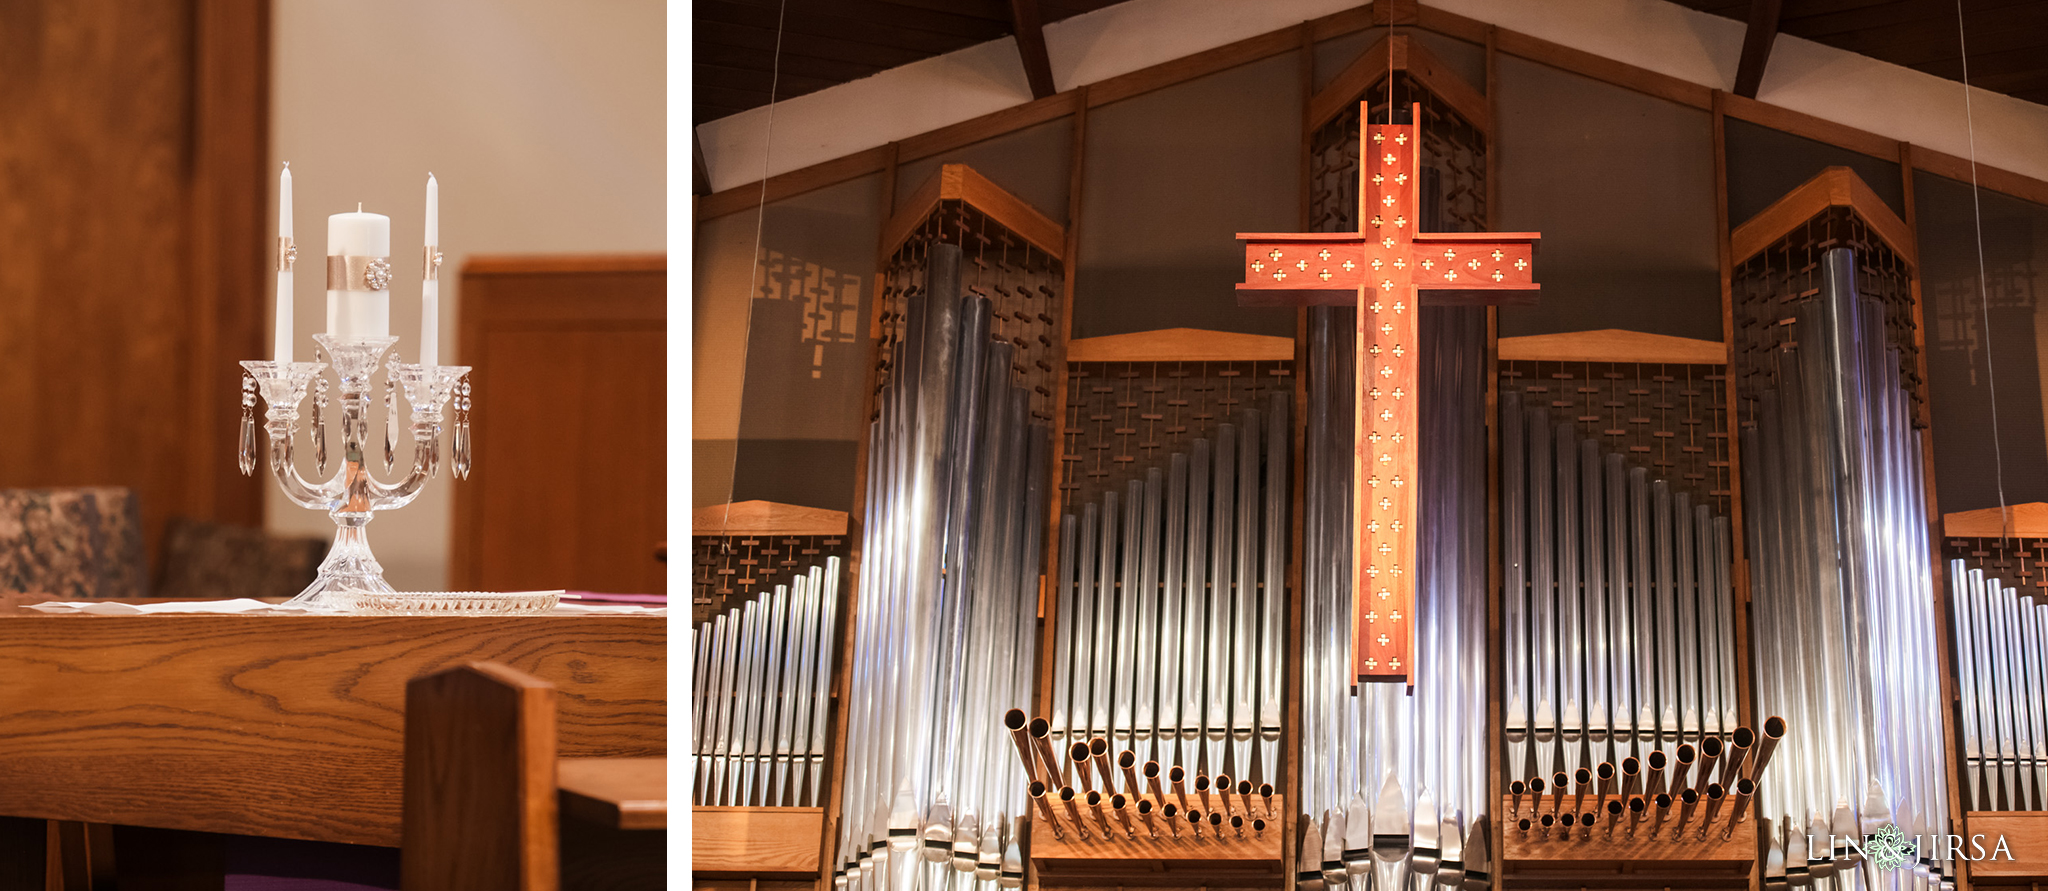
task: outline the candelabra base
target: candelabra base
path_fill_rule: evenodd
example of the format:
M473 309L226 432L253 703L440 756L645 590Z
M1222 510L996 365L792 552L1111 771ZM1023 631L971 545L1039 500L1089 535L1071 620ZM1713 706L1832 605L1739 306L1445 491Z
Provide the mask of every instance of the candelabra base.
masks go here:
M374 515L366 512L337 512L330 514L337 525L335 541L318 569L315 580L284 606L291 608L331 611L351 611L356 609L359 594L393 594L395 589L383 579L381 567L368 546L365 527Z

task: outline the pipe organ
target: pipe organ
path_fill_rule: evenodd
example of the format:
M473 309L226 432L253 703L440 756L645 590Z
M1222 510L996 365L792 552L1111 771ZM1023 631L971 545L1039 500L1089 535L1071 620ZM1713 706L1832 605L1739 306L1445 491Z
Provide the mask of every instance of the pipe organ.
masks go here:
M970 199L987 183L963 168L947 167L906 211L909 221L887 263L882 294L875 408L866 449L864 543L858 581L867 606L857 616L849 688L842 817L831 857L836 885L900 889L949 886L956 872L1014 887L1023 880L1020 839L1027 789L999 723L1007 712L1029 706L1037 661L1034 641L1051 455L1052 369L1060 343L1060 238L1025 206L1022 223L1007 223Z
M1502 340L1499 428L1505 689L1503 696L1511 846L1529 841L1632 841L1709 844L1732 838L1767 756L1745 763L1759 738L1742 720L1737 675L1727 432L1723 421L1725 365L1719 344L1634 334L1620 356L1610 347L1599 362L1573 356L1584 347L1569 335ZM1675 856L1689 862L1702 852L1688 850Z
M1835 875L1852 885L1950 884L1954 866L1925 845L1911 871L1876 872L1852 843L1892 823L1908 837L1950 835L1948 741L1943 731L1941 672L1914 668L1940 665L1941 633L1933 586L1909 260L1878 207L1826 207L1761 245L1737 267L1734 303L1739 404L1759 714L1783 716L1794 729L1758 794L1761 815L1772 824L1764 865L1765 883L1803 884ZM1780 203L1797 208L1797 192Z
M1967 811L2048 811L2048 594L2044 594L2041 568L2048 549L2048 506L2033 503L1950 514L1944 518L1944 545L1952 610L1957 693L1962 745L1959 788Z
M795 834L819 835L828 783L833 779L834 682L842 661L843 566L850 549L845 513L758 500L702 507L693 513L693 767L692 802L709 822L744 813L770 815L761 822ZM729 866L772 876L816 872L816 855L774 858L739 850L698 864L713 873Z
M2044 743L2044 681L2048 681L2048 665L2042 661L2044 615L2048 617L2048 602L2037 589L2016 585L2017 568L2035 556L2023 552L2018 561L2001 552L1998 567L1973 566L1970 557L1956 556L1950 560L1951 597L1956 613L1955 640L1964 744L1963 787L1970 810L2045 810L2044 789L2048 789L2048 743Z
M1487 676L1487 566L1486 382L1488 312L1477 306L1417 307L1419 437L1415 565L1390 564L1384 572L1414 572L1414 615L1385 617L1409 622L1416 640L1411 686L1361 682L1352 664L1364 618L1378 620L1379 607L1362 617L1354 599L1353 452L1362 447L1356 422L1357 308L1316 306L1307 309L1307 366L1304 458L1301 812L1305 817L1295 871L1300 887L1431 882L1448 887L1486 888L1494 871L1486 726ZM1368 62L1393 75L1349 96L1314 132L1310 168L1312 229L1335 232L1360 231L1361 109L1383 122L1394 108L1412 121L1422 150L1416 171L1416 231L1479 231L1487 219L1485 172L1488 136L1462 82L1443 74L1426 49L1399 36L1368 53Z
M1107 738L1142 762L1192 775L1230 776L1262 786L1279 782L1289 498L1292 394L1289 362L1197 362L1077 363L1070 369L1063 460L1065 511L1059 520L1060 562L1049 732L1057 745ZM1106 782L1127 795L1141 792L1110 776Z
M826 720L839 598L840 560L832 556L764 595L719 614L697 633L694 690L697 766L694 802L707 805L816 807L822 799Z
M1910 232L1844 168L1832 168L1732 232L1727 342L1607 330L1499 338L1480 289L1530 285L1415 283L1410 364L1376 361L1371 302L1311 298L1292 338L1178 329L1071 339L1067 232L969 167L946 164L883 227L869 410L852 528L759 521L697 543L696 797L702 815L739 809L819 848L811 870L835 888L905 891L1128 885L1418 891L1434 887L1955 888L1954 853L1926 844L1902 870L1878 869L1865 837L2048 833L2047 506L1951 520L1942 540L1930 539L1927 412ZM1314 247L1372 250L1349 234L1398 220L1435 276L1485 274L1476 235L1487 228L1492 120L1486 102L1415 41L1384 39L1308 102L1307 234L1269 237L1296 252L1266 271L1315 277ZM1414 408L1412 462L1380 476L1359 401L1386 394ZM1412 486L1412 557L1373 556L1377 517L1355 493L1372 481ZM1409 214L1359 218L1363 150L1413 176ZM1368 672L1369 640L1402 627L1412 634L1396 672ZM1361 599L1361 576L1406 573L1413 601ZM1501 236L1500 257L1534 262L1535 235ZM1420 144L1419 157L1366 149L1373 134ZM2027 880L2026 870L1969 864L1986 882ZM1260 282L1271 302L1315 287Z

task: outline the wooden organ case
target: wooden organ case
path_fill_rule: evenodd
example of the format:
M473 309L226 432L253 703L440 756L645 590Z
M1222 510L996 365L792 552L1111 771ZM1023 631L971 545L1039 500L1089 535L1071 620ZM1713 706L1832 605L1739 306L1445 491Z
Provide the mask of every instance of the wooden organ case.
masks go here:
M846 513L761 501L706 506L693 512L691 622L695 632L694 743L696 762L692 820L694 872L709 879L798 881L818 873L826 788L837 773L828 763L840 664L844 599L840 594L849 541Z
M1507 801L1504 831L1507 882L1520 887L1578 887L1653 884L1694 887L1746 887L1755 857L1755 833L1737 777L1753 745L1744 686L1747 674L1734 599L1731 462L1726 419L1726 349L1720 342L1611 330L1509 338L1499 341L1501 520Z
M2037 886L2048 878L2048 758L2048 589L2043 561L2048 561L2048 503L2022 504L1947 514L1943 519L1942 554L1947 570L1962 760L1957 769L1966 836L2002 837L2010 843L2011 859L1984 859L1967 866L1972 884Z
M1083 782L1095 749L1129 770L1097 771L1094 783L1113 796L1106 821L1084 806L1034 826L1032 858L1041 885L1157 884L1266 887L1281 881L1281 841L1285 833L1283 728L1291 476L1294 345L1289 338L1170 329L1076 340L1068 351L1057 522L1059 548L1048 596L1042 712L1052 753L1068 753L1055 794L1062 798Z
M1756 714L1782 719L1790 728L1756 794L1764 886L1856 870L1866 855L1851 844L1893 826L1905 835L1947 836L1962 818L1956 803L1948 673L1894 671L1898 664L1944 665L1950 634L1938 594L1941 576L1930 502L1924 342L1913 233L1849 168L1830 167L1731 231L1731 420L1736 431ZM1952 883L1957 862L1927 846L1905 866L1926 882Z

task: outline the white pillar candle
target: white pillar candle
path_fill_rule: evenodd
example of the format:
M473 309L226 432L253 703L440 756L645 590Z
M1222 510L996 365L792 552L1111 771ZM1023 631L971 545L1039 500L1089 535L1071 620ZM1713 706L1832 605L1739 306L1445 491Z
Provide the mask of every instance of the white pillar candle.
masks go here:
M280 176L278 220L279 252L277 273L274 316L274 361L280 363L293 362L293 274L284 252L293 235L292 218L292 180L287 161Z
M335 214L329 217L327 255L330 259L327 298L327 334L338 339L348 339L389 336L389 289L390 220L386 215L362 212L359 205L358 212ZM336 267L348 264L336 264L335 258L383 259L386 288L367 287L363 282L337 281Z
M421 331L419 348L422 366L438 366L438 183L430 172L427 182L426 192Z

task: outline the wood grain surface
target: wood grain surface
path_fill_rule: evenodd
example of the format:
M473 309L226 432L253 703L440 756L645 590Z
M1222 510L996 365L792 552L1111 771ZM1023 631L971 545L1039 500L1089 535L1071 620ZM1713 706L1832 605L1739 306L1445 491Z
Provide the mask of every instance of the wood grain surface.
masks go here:
M1741 263L1773 244L1795 226L1802 224L1833 206L1850 207L1869 226L1873 232L1909 264L1917 264L1917 244L1913 231L1848 167L1834 166L1825 169L1748 220L1734 227L1730 235L1731 253L1734 262Z
M463 267L460 362L474 367L474 471L467 481L454 482L450 586L458 590L522 590L553 588L620 593L666 594L666 566L652 555L668 535L665 518L666 466L666 272L662 257L558 257L474 258Z
M613 828L634 830L666 828L667 796L667 767L665 758L568 758L558 762L556 781L560 791L562 814Z
M973 206L1055 259L1062 259L1066 250L1064 228L1038 210L985 177L966 164L943 164L891 215L882 227L882 256L892 255L943 201L958 200Z
M1285 361L1294 358L1294 342L1292 338L1188 328L1170 328L1157 330L1077 339L1068 344L1068 362L1180 362Z
M559 688L559 754L570 757L652 757L666 754L666 619L655 617L570 617L440 618L206 616L50 616L16 608L0 614L0 728L0 815L396 846L400 843L401 768L406 682L477 659L495 661L551 682Z
M0 4L0 216L0 407L0 488L119 484L140 494L145 544L153 548L172 513L228 522L261 523L261 480L234 473L239 401L237 359L258 358L267 301L264 280L275 241L261 233L268 140L268 0L25 0Z
M404 773L402 887L414 891L556 891L560 879L557 840L555 687L543 680L496 663L475 662L416 679L407 684Z
M819 879L821 858L819 840L824 833L824 808L699 807L691 809L692 870L697 877L763 879L768 878Z
M692 517L693 535L846 535L849 527L848 512L757 500L705 506L694 511Z
M1943 514L1943 534L1952 537L2015 538L2048 538L2048 503L2031 502L2010 505L2003 509L1991 508Z
M1704 801L1693 815L1685 841L1673 840L1676 807L1658 839L1650 839L1654 817L1648 817L1636 828L1636 839L1627 838L1628 820L1625 815L1610 839L1605 815L1587 838L1580 838L1583 829L1574 829L1570 840L1564 840L1562 827L1546 839L1537 828L1525 833L1510 825L1503 834L1502 861L1508 885L1515 887L1594 888L1670 888L1748 888L1758 846L1754 819L1735 825L1731 838L1721 838L1732 813L1725 807L1705 840L1694 839L1705 813Z
M1562 333L1499 338L1498 347L1500 361L1533 361L1697 364L1727 364L1727 348L1723 342L1671 336L1617 329L1600 329Z
M1980 811L1967 814L1967 834L1962 853L1975 856L1975 851L1969 847L1969 836L1983 835L1982 844L1986 858L1966 863L1965 868L1970 884L2040 884L2048 881L2048 811L2000 812ZM2000 836L2004 839L2012 859L1989 859Z

